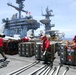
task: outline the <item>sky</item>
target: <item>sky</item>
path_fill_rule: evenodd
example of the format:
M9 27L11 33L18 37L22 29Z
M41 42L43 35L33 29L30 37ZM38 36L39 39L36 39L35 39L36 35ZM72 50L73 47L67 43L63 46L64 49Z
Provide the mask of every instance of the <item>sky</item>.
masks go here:
M69 38L73 38L76 34L76 0L25 0L24 2L25 8L24 6L24 10L29 10L27 11L31 12L31 14L35 20L36 19L37 21L41 21L40 20L45 18L46 17L42 16L41 11L42 10L45 15L45 10L48 5L49 9L52 9L53 10L52 14L55 16L51 17L50 16L51 22L51 24L55 24L55 27L52 28L52 30L59 30L59 32L63 32L65 33L65 37ZM11 18L13 14L18 13L17 10L16 10L13 8L7 5L7 3L11 3L16 6L18 6L18 4L16 4L16 0L1 0L0 3L0 29L3 25L2 20L4 18ZM39 30L44 30L44 24L43 26L40 22L41 25L39 29L36 31L39 32ZM27 14L23 13L21 13L25 16Z

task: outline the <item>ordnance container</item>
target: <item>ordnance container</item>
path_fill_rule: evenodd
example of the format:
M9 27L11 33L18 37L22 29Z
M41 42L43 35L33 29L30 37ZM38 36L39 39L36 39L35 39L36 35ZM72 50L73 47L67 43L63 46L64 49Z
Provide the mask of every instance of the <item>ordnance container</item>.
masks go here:
M35 43L33 42L23 42L19 44L21 48L20 49L22 50L19 50L19 55L24 56L25 56L29 57L34 55L35 53Z
M75 56L74 60L75 65L76 63L76 48L74 51L74 58Z
M51 43L50 47L50 51L51 55L50 59L52 62L55 56L55 43Z
M67 62L67 51L66 53L67 50L64 44L63 43L60 47L60 61L63 65L64 64Z
M23 57L24 56L26 55L26 44L22 43L22 47L21 45L22 49L21 52Z
M18 45L18 53L21 57L22 53L22 44L20 42Z
M75 65L76 65L76 60L75 49L72 49L74 48L70 45L69 44L67 49L66 44L64 46L62 43L61 48L60 52L61 50L60 55L60 60L62 64Z
M18 54L18 45L19 41L13 40L8 40L4 42L4 51L6 54L13 55ZM8 41L9 41L9 42L8 43Z
M43 60L44 60L43 57L42 44L41 42L37 42L36 45L35 55L36 59ZM52 61L55 55L55 44L53 43L51 43L50 48L50 52L51 56L47 59L50 61Z
M33 56L35 53L35 43L33 42L27 42L26 45L26 56Z
M41 60L42 60L43 56L42 47L42 43L41 42L37 42L36 44L35 55L36 59Z
M70 64L74 64L74 49L67 49L67 61L68 59L67 63Z

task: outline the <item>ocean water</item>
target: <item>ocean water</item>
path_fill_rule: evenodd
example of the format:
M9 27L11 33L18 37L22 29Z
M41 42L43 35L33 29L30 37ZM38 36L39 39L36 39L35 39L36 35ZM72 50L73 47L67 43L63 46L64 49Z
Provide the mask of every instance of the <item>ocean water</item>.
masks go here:
M70 41L74 38L63 38L63 40L70 40Z

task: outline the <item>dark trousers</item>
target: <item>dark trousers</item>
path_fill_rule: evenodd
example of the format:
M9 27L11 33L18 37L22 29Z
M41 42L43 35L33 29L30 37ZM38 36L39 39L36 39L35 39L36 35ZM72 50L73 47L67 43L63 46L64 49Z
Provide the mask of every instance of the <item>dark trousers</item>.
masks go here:
M0 47L0 52L4 59L6 58L5 53L3 51L3 47Z
M51 53L48 51L47 50L44 56L43 56L45 64L46 63L50 62L51 57Z

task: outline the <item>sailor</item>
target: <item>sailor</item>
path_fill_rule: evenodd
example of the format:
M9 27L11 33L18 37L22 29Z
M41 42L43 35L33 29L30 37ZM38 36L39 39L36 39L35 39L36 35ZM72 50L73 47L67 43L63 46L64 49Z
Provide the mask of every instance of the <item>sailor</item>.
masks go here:
M4 52L3 51L3 37L5 37L5 35L1 35L0 33L0 52L4 59L4 61L8 58L6 57Z
M72 46L73 44L73 49L75 49L76 51L76 34L73 39Z
M34 34L32 33L31 32L30 39L34 39Z
M25 37L22 38L22 42L27 42L31 39L29 38L25 36Z
M74 42L76 42L76 34L73 39Z
M42 64L48 64L49 59L48 61L49 56L51 56L51 54L50 49L51 51L50 46L50 40L46 37L48 36L44 35L41 37L41 39L43 42L42 48L44 60L44 63Z

